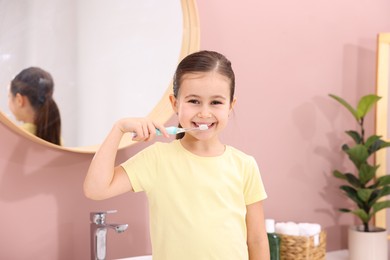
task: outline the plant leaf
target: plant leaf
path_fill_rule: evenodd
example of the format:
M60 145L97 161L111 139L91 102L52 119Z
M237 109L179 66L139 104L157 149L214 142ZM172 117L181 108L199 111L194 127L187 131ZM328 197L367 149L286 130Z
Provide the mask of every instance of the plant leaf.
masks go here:
M362 184L360 180L354 175L350 173L347 173L343 175L345 176L347 181L353 186L356 188L361 188L362 186Z
M364 207L364 203L360 200L357 194L357 190L352 187L346 185L342 185L341 187L340 185L340 189L344 191L347 197L348 197L352 200L357 204L359 208L363 208Z
M373 135L369 137L368 137L366 141L366 146L368 147L377 140L381 138L382 137L377 135Z
M375 135L368 138L366 144L365 144L368 149L369 155L370 155L383 148L389 147L390 146L390 142L382 141L384 140L378 139L381 137ZM373 138L372 139L372 140L369 139Z
M365 185L375 177L375 175L376 171L379 166L373 166L366 164L368 163L362 163L359 169L359 179L361 184L364 185Z
M381 201L376 203L372 206L373 210L372 215L381 210L385 208L390 208L390 200L384 200L386 201Z
M361 165L361 164L365 163L367 159L369 156L367 149L365 146L361 144L358 144L353 147L348 149L346 152L351 160L355 165L359 170Z
M388 185L390 184L390 175L385 175L383 176L382 176L378 178L377 177L376 183L377 183L376 187L378 187Z
M385 141L381 140L381 142L380 149L388 147L390 147L390 142Z
M347 135L348 135L354 140L356 144L361 144L363 140L362 139L361 135L356 131L352 130L348 131L346 131Z
M342 145L342 151L346 152L350 149L348 145L347 144L343 144L345 145Z
M357 192L357 194L360 200L362 200L362 201L367 203L369 200L374 190L372 189L358 189Z
M384 141L380 140L377 140L373 142L370 146L365 146L369 149L368 150L369 155L370 155L381 149L382 143Z
M334 177L345 180L347 180L346 176L344 174L337 170L334 170L333 173Z
M377 102L378 102L381 97L378 96L373 94L371 94L369 95L363 96L358 103L357 110L356 112L359 119L365 117L365 116L371 109L375 104Z
M332 94L330 94L328 95L337 101L346 108L350 111L356 120L357 121L361 120L360 119L358 112L348 103L343 99L342 98Z
M369 214L362 209L356 209L358 210L354 210L350 212L357 216L361 219L363 223L368 223L371 217Z
M390 186L384 186L383 188L379 190L378 197L378 198L389 195L390 193Z
M384 188L374 190L374 192L372 192L371 197L369 200L368 205L369 207L373 207L371 206L378 201L378 199L384 196L386 196L390 194L390 187L388 186L382 187Z

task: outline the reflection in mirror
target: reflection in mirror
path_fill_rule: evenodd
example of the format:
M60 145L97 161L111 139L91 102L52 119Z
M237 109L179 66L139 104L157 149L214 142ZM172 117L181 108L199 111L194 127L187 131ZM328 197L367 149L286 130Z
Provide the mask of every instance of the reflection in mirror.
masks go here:
M388 113L390 96L389 97L390 83L389 79L390 75L390 33L382 33L378 35L377 60L377 95L383 97L378 103L376 113L376 134L384 137L385 140L390 141L390 114ZM375 156L376 163L380 166L377 172L378 177L390 174L390 153L389 149L382 149L377 152ZM387 209L375 214L375 225L379 227L386 228L390 233L390 209ZM390 240L390 235L388 235L388 239Z
M198 22L194 0L140 1L127 1L117 0L109 1L97 0L93 1L41 0L21 1L5 0L0 2L0 15L2 19L0 26L0 68L2 72L0 76L0 85L3 86L0 96L0 110L5 112L8 118L1 115L0 120L14 120L7 106L7 88L11 79L22 69L31 66L39 66L50 72L55 80L54 97L57 101L62 117L62 127L64 145L78 151L94 152L96 144L100 143L117 118L131 116L149 116L162 122L168 120L171 114L168 97L169 87L177 63L184 56L199 49ZM121 148L132 143L124 140Z
M54 86L54 82L50 73L38 67L31 67L24 69L13 78L10 84L8 98L8 106L15 118L19 121L24 122L21 126L23 129L42 139L57 145L62 145L61 138L61 116L57 105L53 97Z

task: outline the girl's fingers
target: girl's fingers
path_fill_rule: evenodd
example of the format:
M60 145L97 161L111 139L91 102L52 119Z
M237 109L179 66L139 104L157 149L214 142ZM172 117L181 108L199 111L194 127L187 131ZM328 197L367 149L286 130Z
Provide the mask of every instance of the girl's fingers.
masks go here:
M143 138L145 139L149 138L150 132L148 125L148 123L146 122L142 124Z
M164 126L164 125L157 123L156 122L155 126L161 133L163 136L169 138L169 135L166 130Z
M154 126L150 121L146 121L144 125L143 124L144 134L144 141L148 141L152 139L153 139L153 138L155 134L155 130Z
M140 137L136 140L148 141L154 138L154 137L156 133L156 128L153 122L147 119L143 119L141 120L140 121L140 132L142 133Z
M133 140L138 141L148 141L153 139L156 135L156 128L157 130L158 128L162 135L168 138L169 138L169 136L165 129L164 125L161 124L157 122L151 121L150 119L146 118L128 118L121 120L119 126L122 132L132 132L136 134L133 136Z

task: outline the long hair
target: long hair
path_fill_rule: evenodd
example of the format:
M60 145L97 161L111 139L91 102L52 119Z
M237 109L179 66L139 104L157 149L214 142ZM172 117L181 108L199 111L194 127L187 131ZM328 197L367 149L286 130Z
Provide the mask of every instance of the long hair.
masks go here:
M23 70L11 81L10 90L14 97L18 92L21 96L26 96L34 110L35 114L34 119L34 123L36 126L36 136L49 142L59 145L61 144L61 119L59 110L57 105L53 98L54 84L52 76L46 71L37 67L30 67Z
M222 75L226 76L230 81L230 102L232 102L234 98L235 86L235 75L230 61L223 55L214 51L210 51L205 50L193 53L187 56L178 64L173 80L173 94L177 99L182 81L183 76L188 73L204 72L208 72L215 71ZM184 133L176 134L176 139L180 139L184 137Z

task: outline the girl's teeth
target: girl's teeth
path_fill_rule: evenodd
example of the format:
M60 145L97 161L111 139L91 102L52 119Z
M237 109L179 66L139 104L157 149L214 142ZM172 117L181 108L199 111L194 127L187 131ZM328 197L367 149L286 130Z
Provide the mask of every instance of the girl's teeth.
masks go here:
M198 126L199 130L207 130L208 129L208 125L206 124L201 124Z

